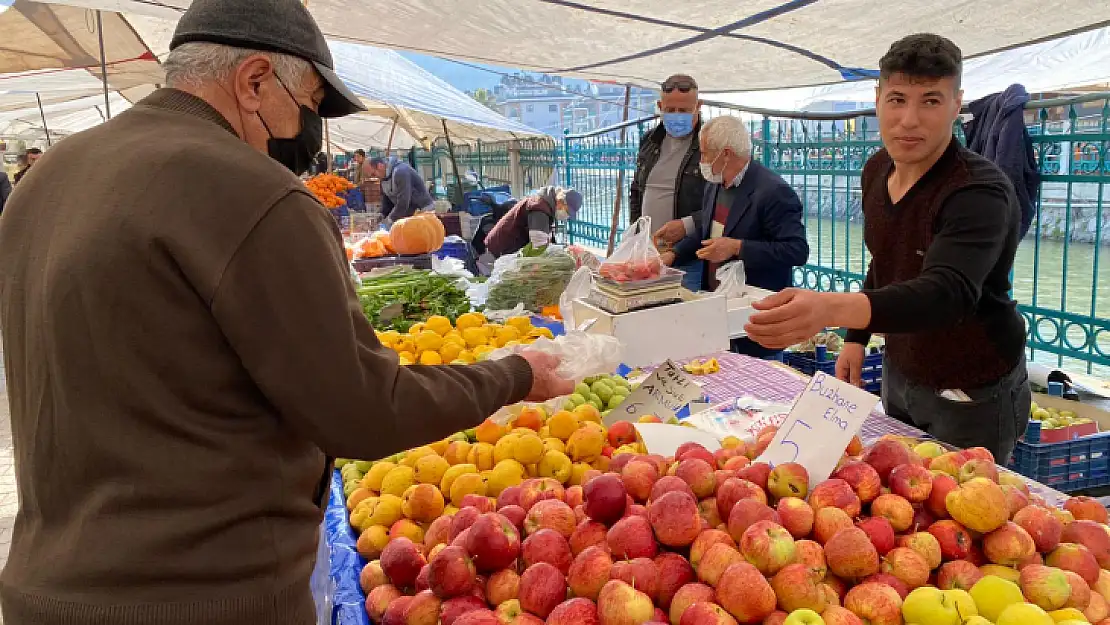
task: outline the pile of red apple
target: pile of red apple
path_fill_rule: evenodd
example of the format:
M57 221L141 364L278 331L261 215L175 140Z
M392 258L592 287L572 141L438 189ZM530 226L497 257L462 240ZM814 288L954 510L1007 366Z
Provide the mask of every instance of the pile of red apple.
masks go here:
M680 625L774 624L779 625L903 625L902 599L919 586L969 590L986 574L1018 583L1026 601L1047 610L1075 609L1091 623L1110 624L1110 534L1106 510L1095 499L1072 498L1061 511L1031 493L1019 477L999 472L989 451L980 448L923 458L908 443L890 437L866 449L854 440L832 477L810 488L805 467L791 463L774 467L748 460L756 446L710 452L695 443L681 446L674 457L623 454L613 458L607 473L592 476L584 485L566 488L553 479L533 479L433 522L422 545L396 538L361 573L368 615L380 625L637 625L644 623Z

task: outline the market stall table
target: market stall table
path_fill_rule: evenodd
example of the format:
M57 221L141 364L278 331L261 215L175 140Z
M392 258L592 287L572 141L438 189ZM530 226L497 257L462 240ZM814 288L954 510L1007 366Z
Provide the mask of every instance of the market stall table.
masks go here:
M366 563L356 551L356 537L349 524L341 475L337 469L333 477L328 505L322 527L321 540L326 542L327 560L319 559L314 575L313 591L320 614L332 614L331 623L338 625L369 625L370 621L364 608L365 598L359 584L359 574ZM770 402L790 403L801 393L808 381L807 377L780 364L731 353L714 354L720 365L720 372L697 378L711 402L719 402L749 395ZM928 437L924 432L874 410L862 426L860 436L867 445L885 435L895 435L922 438ZM1061 505L1066 496L1041 484L1026 479L1032 492L1054 505Z

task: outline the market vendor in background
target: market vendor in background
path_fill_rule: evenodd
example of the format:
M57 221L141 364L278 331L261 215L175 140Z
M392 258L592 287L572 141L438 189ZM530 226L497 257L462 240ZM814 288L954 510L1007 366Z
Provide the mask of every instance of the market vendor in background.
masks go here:
M18 157L18 165L19 169L13 178L13 184L18 184L36 163L43 153L41 149L37 148L29 148L23 154Z
M556 223L573 218L582 205L582 195L574 189L550 186L541 189L516 203L495 226L485 240L486 248L495 258L517 252L530 243L533 248L540 248L550 244Z
M365 181L369 180L371 176L366 168L366 152L362 149L357 149L354 153L353 161L352 165L353 171L352 181L357 187Z
M645 215L652 217L652 224L658 228L656 235L657 243L665 250L684 238L701 230L701 206L705 184L699 166L700 151L699 136L702 124L699 112L698 86L694 78L684 75L673 75L660 85L661 97L657 104L662 122L641 138L636 170L630 186L630 224ZM686 271L685 286L695 292L701 284L701 263L691 262L678 268Z
M392 223L421 211L433 210L434 200L420 174L407 162L396 157L389 157L388 161L379 157L370 159L370 173L381 181L383 224L387 226Z
M749 336L768 347L781 348L802 342L826 327L851 328L837 363L837 377L858 385L865 349L872 331L886 335L882 396L885 411L955 446L989 448L999 463L1005 463L1028 420L1031 399L1024 354L1026 335L1023 320L1010 296L1010 275L1019 241L1021 209L1007 176L988 160L962 147L951 131L962 104L962 54L954 43L938 35L918 34L896 41L880 62L880 78L876 93L876 110L884 149L872 156L864 167L861 183L866 244L872 256L861 293L823 293L792 289L760 302L748 328Z
M793 268L806 264L809 253L800 200L792 188L779 175L751 159L751 138L744 122L739 117L725 116L706 122L701 131L700 166L702 174L709 184L705 185L702 212L703 230L683 238L672 251L663 253L663 263L676 266L694 263L700 265L701 289L713 291L718 287L716 272L719 267L734 260L743 260L747 285L777 292L792 285ZM775 358L782 348L764 347L746 338L733 340L732 351L761 358Z
M533 353L467 366L400 366L397 353L379 343L356 297L336 223L299 179L321 148L321 117L343 117L363 107L337 76L325 38L300 0L194 0L177 25L165 63L166 87L105 123L66 139L19 184L0 221L0 304L19 498L9 557L0 579L0 607L7 625L143 624L148 625L313 625L317 617L309 586L334 457L378 459L477 425L500 407L528 398L542 400L572 392L574 385L555 376L556 358Z

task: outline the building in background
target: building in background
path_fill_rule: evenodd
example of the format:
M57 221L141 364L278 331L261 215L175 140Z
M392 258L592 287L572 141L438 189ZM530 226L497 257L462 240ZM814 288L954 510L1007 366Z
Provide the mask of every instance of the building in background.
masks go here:
M492 91L496 110L509 118L551 135L560 136L566 131L576 135L619 123L622 119L625 87L621 85L594 83L577 80L565 80L561 77L516 73L502 78ZM633 119L652 114L658 97L655 91L633 86L630 96L629 118Z

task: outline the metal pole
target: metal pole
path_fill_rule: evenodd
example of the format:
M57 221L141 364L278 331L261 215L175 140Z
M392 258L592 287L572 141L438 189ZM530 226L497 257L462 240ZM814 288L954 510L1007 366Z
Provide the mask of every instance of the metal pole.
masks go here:
M620 161L618 165L618 171L616 185L616 191L612 213L610 231L608 240L607 257L613 253L623 204L624 160L623 150L626 142L627 125L623 125L620 132ZM631 85L626 85L623 105L622 124L628 121L631 95Z
M101 11L97 9L96 14L97 33L99 42L100 64L102 75L102 82L107 118L110 119L111 115L107 74L104 41L103 35Z
M445 119L441 119L443 129L448 146L449 156L456 182L455 189L455 201L457 206L463 207L464 201L464 194L462 188L462 182L460 177L452 141L449 134Z
M395 116L391 128L389 135L385 152L387 159L390 154L391 148L399 118L399 116Z
M36 91L36 98L42 121L48 147L52 146L52 143L44 111L41 100L40 94Z
M333 168L332 165L332 146L330 140L330 131L328 121L326 118L324 121L324 127L326 151L326 168L328 173L332 173Z

